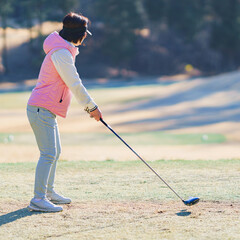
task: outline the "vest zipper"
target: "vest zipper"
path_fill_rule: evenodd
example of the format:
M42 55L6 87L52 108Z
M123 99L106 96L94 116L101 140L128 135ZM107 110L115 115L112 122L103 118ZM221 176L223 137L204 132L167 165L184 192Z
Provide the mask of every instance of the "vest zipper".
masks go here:
M65 91L65 87L64 89L61 96L59 103L62 103Z

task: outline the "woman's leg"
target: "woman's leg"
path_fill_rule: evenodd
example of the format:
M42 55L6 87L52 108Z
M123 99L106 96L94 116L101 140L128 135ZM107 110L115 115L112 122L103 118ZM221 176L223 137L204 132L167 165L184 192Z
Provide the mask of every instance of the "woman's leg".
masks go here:
M59 194L54 191L54 183L56 168L58 159L61 152L61 146L60 137L58 129L58 127L56 124L55 133L56 137L57 151L56 158L52 165L49 176L47 187L47 198L52 202L56 204L67 204L71 203L71 199L63 196Z
M56 129L57 127L56 116L49 111L45 109L31 106L28 106L28 112L27 110L29 120L35 136L40 153L40 157L36 169L35 179L34 196L36 198L45 198L47 189L47 185L50 173L52 166L56 159L57 155L57 142Z
M47 191L48 193L52 193L54 190L54 183L56 170L57 162L59 158L61 151L61 145L60 136L58 128L58 125L56 124L55 132L56 142L57 151L56 155L56 159L53 163L50 171L47 187Z
M54 182L56 170L57 162L59 158L61 151L61 146L60 137L58 129L58 127L56 124L55 133L56 139L56 143L57 149L56 158L52 165L49 175L47 187L47 197L52 203L59 204L67 204L71 203L71 199L61 195L61 194L56 193L54 189Z

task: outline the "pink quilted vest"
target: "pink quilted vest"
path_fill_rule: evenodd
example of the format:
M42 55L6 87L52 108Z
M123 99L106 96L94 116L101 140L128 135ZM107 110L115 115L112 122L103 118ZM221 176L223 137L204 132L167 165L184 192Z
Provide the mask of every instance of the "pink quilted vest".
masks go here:
M69 106L71 102L72 94L71 92L65 83L61 78L56 69L51 59L51 55L58 49L65 49L69 50L75 60L76 55L78 54L78 48L71 45L62 38L57 32L52 32L45 40L43 46L44 52L45 50L46 55L41 67L38 79L36 86L33 90L28 102L29 105L31 105L45 108L55 114L65 118L67 114Z

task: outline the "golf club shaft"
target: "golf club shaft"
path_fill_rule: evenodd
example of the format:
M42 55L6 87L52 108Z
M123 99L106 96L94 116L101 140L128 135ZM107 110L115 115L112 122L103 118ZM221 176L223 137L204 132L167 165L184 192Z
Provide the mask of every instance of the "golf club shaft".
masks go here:
M173 192L174 192L177 197L178 197L183 201L184 201L170 186L154 169L143 159L123 140L107 123L101 118L100 119L100 120L109 130L123 142L137 157L146 165L152 170L152 172L156 174L160 180L166 184L172 191Z

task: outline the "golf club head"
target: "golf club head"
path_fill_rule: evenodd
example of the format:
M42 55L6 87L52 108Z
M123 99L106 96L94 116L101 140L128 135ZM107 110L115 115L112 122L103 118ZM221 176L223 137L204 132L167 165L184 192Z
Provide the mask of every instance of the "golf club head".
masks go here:
M199 202L200 198L196 197L192 197L187 200L183 200L183 203L188 206L191 206L197 204Z

